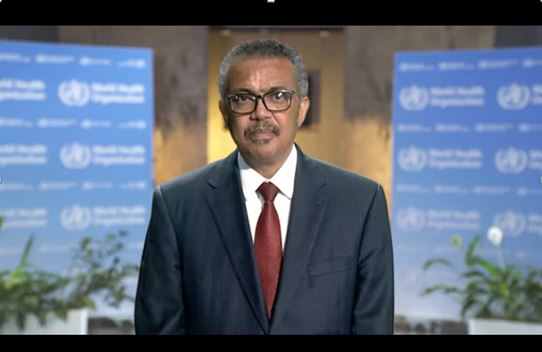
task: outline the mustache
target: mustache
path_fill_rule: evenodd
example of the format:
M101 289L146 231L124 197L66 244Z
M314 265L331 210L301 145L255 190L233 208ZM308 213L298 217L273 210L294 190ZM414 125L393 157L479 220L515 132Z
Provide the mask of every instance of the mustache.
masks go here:
M279 135L280 131L279 127L275 125L268 121L258 121L253 124L247 128L246 133L250 135L250 134L263 133L271 133L275 135Z

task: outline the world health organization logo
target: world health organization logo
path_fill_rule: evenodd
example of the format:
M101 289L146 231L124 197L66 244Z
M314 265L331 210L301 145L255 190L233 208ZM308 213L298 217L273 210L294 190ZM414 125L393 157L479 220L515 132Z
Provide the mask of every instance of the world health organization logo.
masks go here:
M401 106L406 110L414 111L418 111L424 109L427 105L429 101L429 94L426 88L415 86L417 85L413 85L406 88L401 89L399 99Z
M495 156L495 164L497 169L502 173L515 174L521 173L527 167L528 161L528 157L527 152L517 149L510 147L511 148L498 150Z
M494 218L494 225L502 229L505 235L508 234L508 235L517 236L522 234L525 230L527 225L527 221L524 215L508 210L507 212L501 213L496 214Z
M503 109L510 110L519 110L525 108L529 102L530 98L530 92L528 86L522 85L516 83L512 83L512 84L508 86L504 86L499 89L497 93L497 99L499 104Z
M70 106L74 106L79 107L83 106L87 104L90 98L90 89L88 84L83 82L78 81L74 79L74 80L62 82L58 88L58 94L60 99L65 105Z
M409 207L399 210L397 218L398 226L402 229L406 231L419 231L425 228L426 223L426 219L424 211L413 207Z
M62 163L66 168L71 169L83 169L89 166L92 157L90 148L88 146L80 144L76 142L75 143L66 145L63 146L60 151L60 159Z
M68 230L83 230L89 227L92 219L92 215L90 211L87 207L83 207L78 205L75 205L71 207L66 207L61 210L60 216L60 220L63 227Z
M401 168L407 171L420 171L426 166L428 157L426 151L422 149L419 149L414 147L410 147L406 149L401 149L398 154L398 163Z

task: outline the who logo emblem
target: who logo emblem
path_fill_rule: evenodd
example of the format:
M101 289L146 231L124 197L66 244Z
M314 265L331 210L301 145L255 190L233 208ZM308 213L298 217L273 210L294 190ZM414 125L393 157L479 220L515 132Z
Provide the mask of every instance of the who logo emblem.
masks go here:
M407 231L417 232L425 228L426 224L426 219L425 212L419 208L410 207L399 210L397 217L397 222L399 227L404 230Z
M66 207L61 210L60 217L60 221L63 227L68 230L83 230L87 229L90 225L92 219L92 215L90 209L86 207L84 207L77 205L70 207Z
M429 101L429 91L425 88L414 85L410 86L411 87L402 88L399 95L399 100L400 104L405 110L412 111L419 111L424 109L428 105Z
M495 155L494 161L497 169L502 173L509 174L518 174L525 170L527 166L528 162L528 156L526 151L521 150L510 147L510 148L498 150Z
M62 146L60 153L60 159L62 163L66 168L71 169L83 169L89 166L92 158L92 154L89 147L75 142L75 143L67 145Z
M405 149L401 149L398 154L398 158L397 160L399 165L403 170L410 171L420 171L426 167L428 159L427 153L425 150L414 147L410 147Z
M496 214L494 217L494 225L498 227L502 230L504 234L515 236L519 236L526 230L527 226L527 221L525 216L519 213L508 210L508 211L501 213Z
M60 99L65 105L69 106L80 107L85 106L89 102L90 98L90 88L87 83L78 81L74 79L70 81L65 81L60 84L58 88L58 94Z
M500 87L497 93L497 99L498 103L503 109L508 110L519 110L523 109L528 105L530 98L530 92L527 86L516 83L512 83L511 85Z

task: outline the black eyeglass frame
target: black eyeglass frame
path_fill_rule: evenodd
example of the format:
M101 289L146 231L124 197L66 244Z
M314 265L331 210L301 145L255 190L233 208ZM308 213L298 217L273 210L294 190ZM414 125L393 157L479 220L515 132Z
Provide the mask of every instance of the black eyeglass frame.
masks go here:
M249 114L253 112L257 109L258 99L262 101L266 109L271 112L281 112L286 111L292 107L293 96L297 94L294 90L279 89L277 90L272 90L262 95L257 95L249 93L239 93L226 95L226 101L227 99L229 110L237 114ZM289 98L289 102L287 107L283 109L270 109L267 105L265 98L270 95L280 93L286 94ZM254 108L250 111L244 112L240 112L233 109L231 104L231 100L240 96L249 97L254 103Z

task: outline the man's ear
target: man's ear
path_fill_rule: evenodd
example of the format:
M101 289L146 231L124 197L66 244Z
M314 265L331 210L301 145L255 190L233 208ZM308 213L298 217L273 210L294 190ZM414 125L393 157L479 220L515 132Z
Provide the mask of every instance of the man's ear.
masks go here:
M302 98L301 99L298 115L298 129L302 125L306 117L306 115L310 106L310 99L306 96Z

